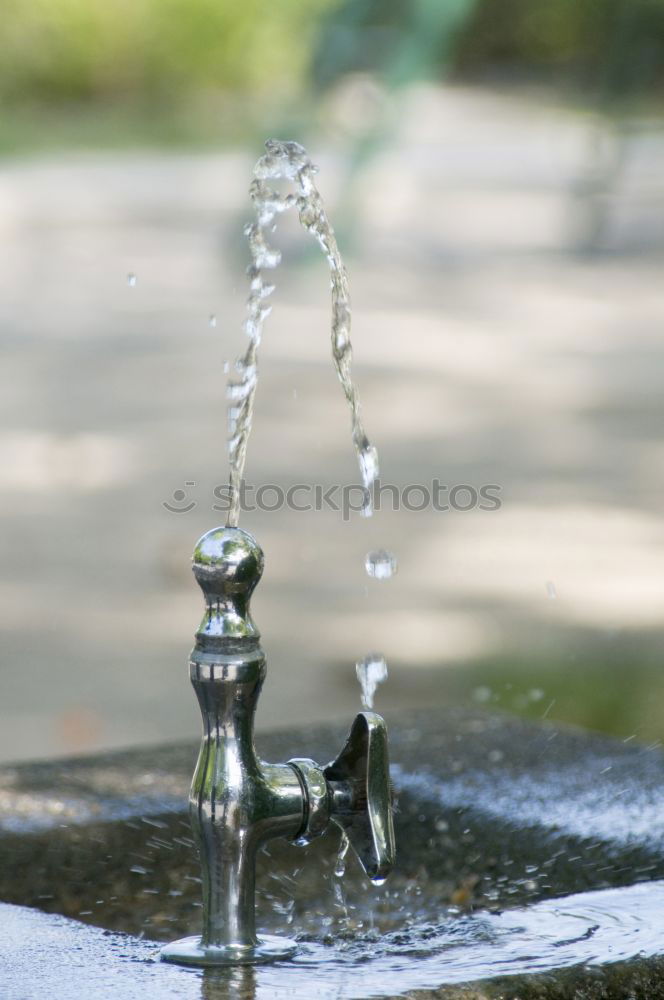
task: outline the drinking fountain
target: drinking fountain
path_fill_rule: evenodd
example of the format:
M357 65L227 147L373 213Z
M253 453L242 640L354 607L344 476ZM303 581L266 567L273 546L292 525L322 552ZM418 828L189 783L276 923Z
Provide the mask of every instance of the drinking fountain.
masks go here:
M664 755L659 749L553 724L544 716L535 724L476 707L440 706L401 715L391 741L398 763L391 772L403 806L397 818L402 849L391 887L344 910L342 934L324 911L330 893L324 839L310 846L302 869L315 877L301 887L300 942L255 933L256 854L273 837L305 846L334 824L342 833L340 856L352 845L368 878L381 884L396 861L386 723L371 711L356 716L339 756L325 766L303 757L272 765L258 758L253 744L253 720L267 667L249 605L265 563L259 544L238 525L238 491L227 524L206 533L194 548L193 569L207 604L189 664L203 719L203 737L189 798L194 841L183 835L183 810L195 746L166 746L0 767L0 921L2 1000L57 998L175 996L183 1000L227 1000L230 995L351 1000L361 996L518 997L527 998L663 996L664 968L660 928L664 899ZM252 257L246 330L250 343L229 381L230 487L241 484L257 379L257 351L272 286L263 282L262 269L275 267L279 255L265 243L276 215L293 207L325 253L331 270L333 360L351 412L352 438L366 490L378 476L377 454L361 427L359 398L351 378L349 281L312 177L316 170L299 144L270 141L256 168L251 191L257 218L247 229ZM298 741L324 759L344 735L320 724L267 736L271 757L287 758ZM191 847L201 855L203 901L201 934L158 947L164 937L192 931ZM382 580L393 571L394 556L381 550L367 555L366 572ZM282 882L291 857L276 847L259 863ZM358 663L365 696L369 693L383 661L371 655ZM266 892L262 919L279 922L285 905ZM283 196L267 187L270 179L292 182L296 194ZM278 966L300 947L296 962ZM201 967L196 975L175 966Z
M238 527L228 526L209 530L196 544L192 568L205 597L206 608L190 659L190 676L203 716L203 736L190 794L190 818L202 868L203 919L201 935L170 942L160 953L164 961L188 965L211 966L263 963L292 957L297 947L294 940L273 936L257 936L255 924L255 866L257 850L270 839L283 837L303 846L326 831L333 822L348 839L369 879L382 883L393 866L395 850L386 722L372 711L357 714L340 754L325 766L305 757L278 764L264 763L256 754L253 735L254 716L266 671L266 661L250 611L250 598L263 572L264 554L252 536Z
M296 951L296 942L272 936L257 937L255 926L255 866L257 850L267 841L281 836L303 846L335 824L354 849L367 876L377 883L385 880L392 866L395 852L386 727L382 718L371 711L356 716L345 744L335 761L323 766L308 758L295 758L281 764L268 764L257 758L253 738L254 715L267 666L248 604L263 571L263 552L252 536L238 527L240 490L252 421L258 371L258 348L274 285L264 283L262 270L276 268L281 256L266 243L266 228L273 229L276 216L297 206L300 221L325 252L331 272L332 312L332 355L350 409L353 441L366 491L378 475L378 458L362 427L359 398L351 376L350 305L347 274L314 180L315 168L301 144L268 139L265 153L255 166L251 194L257 218L245 229L251 254L249 299L244 327L249 341L245 354L237 360L227 386L231 504L226 526L210 530L196 544L192 568L206 600L206 610L190 660L190 675L203 716L204 733L190 794L190 817L202 867L203 924L201 937L180 939L162 950L162 958L169 962L207 966L262 963L287 958ZM291 182L297 192L285 197L267 184L274 179Z

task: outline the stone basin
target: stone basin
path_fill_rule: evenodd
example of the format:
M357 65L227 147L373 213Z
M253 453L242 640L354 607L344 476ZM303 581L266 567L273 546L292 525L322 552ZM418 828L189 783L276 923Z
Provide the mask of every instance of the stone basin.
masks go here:
M115 997L335 997L404 996L661 998L664 994L664 938L656 918L664 913L664 756L660 751L552 724L531 724L503 715L453 709L400 716L390 727L398 851L397 869L382 888L371 887L350 855L343 879L334 875L339 838L330 832L306 848L273 841L258 865L258 922L261 930L298 936L302 948L297 960L271 967L203 973L159 963L157 943L199 931L200 885L185 806L198 745L181 744L9 767L0 771L0 922L0 959L6 1000L30 1000L47 995L65 999L111 994ZM269 761L305 754L322 761L332 758L347 730L346 725L260 734L257 749Z

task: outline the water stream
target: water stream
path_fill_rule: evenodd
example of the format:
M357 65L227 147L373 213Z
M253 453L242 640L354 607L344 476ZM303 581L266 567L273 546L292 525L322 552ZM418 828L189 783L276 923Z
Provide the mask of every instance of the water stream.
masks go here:
M359 395L352 378L351 311L348 276L336 240L314 180L317 169L302 146L292 141L267 140L265 153L257 162L250 190L256 219L245 227L251 259L248 271L250 286L244 330L249 341L244 356L237 359L227 385L231 507L228 514L227 525L237 526L239 520L240 488L244 473L258 379L258 349L261 342L264 322L271 310L268 301L276 286L264 280L263 272L277 267L281 259L280 251L268 245L266 232L275 230L277 215L296 207L302 226L316 238L328 261L331 278L331 341L333 361L350 409L352 438L366 494L362 511L366 517L372 514L370 490L379 473L378 453L366 435L361 418ZM356 672L362 688L362 703L365 708L372 708L376 687L387 678L387 665L382 655L370 654L356 664ZM367 575L378 580L390 579L397 570L397 560L393 554L383 549L367 553L365 564ZM268 181L287 182L295 188L294 192L283 194L271 187ZM216 325L216 316L209 319Z
M374 698L378 685L385 681L388 675L388 668L385 658L379 653L371 653L356 663L356 675L361 687L361 696L363 708L370 710L374 708Z
M301 144L291 141L267 140L265 153L257 162L250 190L256 219L245 228L251 259L248 271L250 286L244 329L249 341L245 354L235 362L234 372L227 385L231 505L228 514L228 525L237 526L239 519L240 486L243 478L258 378L258 349L261 341L264 322L271 310L268 300L276 287L264 280L263 272L278 267L282 254L268 244L265 231L274 229L277 215L296 207L301 224L317 240L327 259L331 277L331 341L333 361L350 409L353 441L364 486L369 491L379 472L377 452L365 433L361 418L359 396L352 378L351 311L348 276L321 198L313 179L317 170ZM285 195L271 187L268 181L285 181L293 185L295 191ZM362 513L371 515L371 502L368 493Z

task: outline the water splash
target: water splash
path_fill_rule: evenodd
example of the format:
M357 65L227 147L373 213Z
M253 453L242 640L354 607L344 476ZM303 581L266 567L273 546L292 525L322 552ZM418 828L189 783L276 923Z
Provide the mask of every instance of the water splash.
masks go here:
M494 913L480 912L427 924L419 922L379 937L369 932L338 936L332 947L315 940L305 943L289 967L291 996L295 999L304 994L304 975L298 980L297 968L316 969L318 996L327 998L378 997L435 989L444 984L462 984L498 977L547 972L586 964L591 967L662 953L661 935L657 932L657 915L662 904L664 883L655 882L618 889L594 891L559 899L544 900L532 906ZM524 985L514 979L514 996ZM339 974L341 967L345 972L341 988Z
M342 831L334 869L334 874L337 879L343 879L346 869L346 861L350 845L350 841L345 831Z
M365 559L365 567L367 575L378 580L383 580L391 578L396 572L398 567L396 556L392 553L382 549L369 552Z
M328 261L331 277L331 340L333 361L351 412L352 437L364 486L369 491L379 473L377 451L366 436L361 420L359 396L352 379L351 313L348 277L335 237L313 178L317 171L304 148L296 142L267 140L265 153L256 164L250 191L256 219L245 228L252 260L247 270L250 286L244 329L249 341L246 352L235 364L235 374L228 382L229 414L229 449L231 505L226 524L237 527L239 516L240 486L244 472L248 440L251 428L258 373L257 358L264 322L272 308L266 302L276 287L264 281L263 271L275 269L281 261L281 252L270 247L266 239L266 230L274 228L277 215L297 207L300 223L318 242ZM296 192L283 195L268 185L267 181L287 181L294 186ZM368 498L363 513L371 514L371 506Z
M444 913L428 924L418 921L382 935L367 929L330 936L323 925L315 934L300 936L298 953L290 962L251 967L246 995L258 1000L286 997L292 1000L353 1000L358 997L412 996L419 991L437 991L444 984L463 984L501 977L537 973L545 975L568 968L584 976L582 965L588 965L592 990L605 995L626 996L635 979L626 968L612 976L611 964L662 954L661 915L664 904L664 883L659 881L547 900L526 908L453 917ZM243 992L225 989L226 979L211 983L209 970L187 971L157 961L157 942L106 930L29 908L0 904L6 959L2 982L18 985L14 995L24 995L18 984L24 984L27 948L32 972L63 984L60 997L99 996L100 975L114 986L117 996L170 995L189 1000L211 995L240 996ZM542 994L547 982L540 979L524 983L514 978L499 991L511 995ZM553 980L550 991L571 996L575 981ZM217 971L214 976L237 975L239 969ZM469 990L468 995L496 992L490 988ZM581 996L585 979L580 978L576 995ZM72 972L72 955L78 956Z
M341 926L346 927L349 922L349 916L344 883L344 879L346 872L347 857L350 846L350 841L345 831L342 830L337 855L335 860L333 885L335 902L340 912L341 920Z
M372 653L356 663L356 674L361 687L361 693L363 707L369 710L373 709L375 693L379 684L386 680L388 675L387 662L381 654Z

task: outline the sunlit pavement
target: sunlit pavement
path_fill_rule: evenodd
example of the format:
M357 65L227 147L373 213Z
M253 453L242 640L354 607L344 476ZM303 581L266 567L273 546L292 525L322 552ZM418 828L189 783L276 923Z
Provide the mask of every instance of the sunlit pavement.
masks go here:
M661 644L664 630L663 397L664 132L645 122L620 140L591 117L540 97L520 100L479 91L418 89L404 97L400 127L356 175L347 174L349 140L311 145L321 169L320 186L348 260L354 304L355 367L368 431L379 448L383 483L501 486L501 510L382 512L370 520L326 512L256 511L241 518L266 551L266 572L253 604L270 664L259 720L262 725L348 715L360 705L353 663L370 651L382 651L393 671L377 702L379 709L435 701L437 669L531 650L533 659L598 652L617 635L634 635L641 646ZM241 351L246 254L241 226L251 213L246 192L258 150L210 155L105 154L4 161L0 166L0 319L3 335L0 453L3 512L0 585L4 662L0 700L0 757L16 759L196 734L199 722L185 662L203 602L187 566L196 537L222 519L211 490L226 480L223 364ZM247 481L257 484L357 483L347 412L329 357L326 266L290 219L279 242L285 254L265 335ZM396 553L400 570L389 582L366 578L364 553L381 546ZM168 513L175 490L185 490L190 512Z

